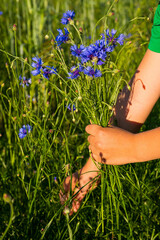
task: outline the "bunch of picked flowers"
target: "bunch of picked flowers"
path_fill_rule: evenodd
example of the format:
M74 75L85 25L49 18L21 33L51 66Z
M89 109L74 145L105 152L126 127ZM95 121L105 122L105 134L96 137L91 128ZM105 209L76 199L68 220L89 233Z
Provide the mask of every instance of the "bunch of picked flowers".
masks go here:
M114 62L112 62L112 54L117 47L124 45L124 41L128 37L123 34L117 34L117 31L113 29L105 29L103 33L101 33L99 39L87 46L83 44L82 31L78 30L74 22L75 12L70 10L69 10L62 15L61 23L68 26L63 29L57 29L58 35L54 39L54 44L52 44L55 64L58 63L56 67L52 66L48 66L44 67L43 64L42 59L35 57L32 64L33 69L32 74L35 75L41 74L45 78L49 80L51 75L53 74L63 82L62 90L56 86L56 90L60 91L68 100L68 105L65 106L73 112L76 110L84 114L85 118L91 121L102 126L106 126L112 112L112 108L115 103L121 80L121 76L117 74L116 79L114 75L119 72ZM70 28L74 28L74 34L72 34ZM75 33L76 34L75 39L77 39L77 43L75 43L74 38Z

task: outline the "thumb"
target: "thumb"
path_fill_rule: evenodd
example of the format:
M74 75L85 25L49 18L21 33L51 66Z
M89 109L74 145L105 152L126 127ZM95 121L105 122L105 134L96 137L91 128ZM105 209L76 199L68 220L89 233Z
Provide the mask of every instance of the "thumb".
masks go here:
M63 184L64 191L67 192L70 190L70 184L71 178L69 175L65 180Z

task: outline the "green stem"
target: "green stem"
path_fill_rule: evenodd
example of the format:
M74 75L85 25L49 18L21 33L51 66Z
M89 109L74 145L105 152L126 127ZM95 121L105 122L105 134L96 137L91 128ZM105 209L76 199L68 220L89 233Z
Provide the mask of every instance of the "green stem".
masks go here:
M13 219L14 209L13 211L13 206L12 202L8 203L10 204L10 219L7 227L4 232L0 238L0 240L3 240L9 229L11 225Z
M81 42L82 45L83 43L79 30L77 28L74 23L72 25L75 29L78 35Z
M67 223L69 235L70 240L73 240L73 237L72 230L69 224L69 214L66 214Z
M102 228L102 233L104 233L104 200L103 202L104 198L104 173L102 170L101 177L101 214Z

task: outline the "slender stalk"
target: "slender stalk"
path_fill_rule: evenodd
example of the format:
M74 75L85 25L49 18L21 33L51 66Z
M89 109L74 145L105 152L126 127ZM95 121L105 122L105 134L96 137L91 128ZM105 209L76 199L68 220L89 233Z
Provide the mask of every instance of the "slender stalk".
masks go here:
M67 224L69 235L69 239L72 240L73 240L73 237L72 230L69 223L69 214L67 212L66 216Z
M12 201L9 202L10 208L10 217L8 225L5 230L1 237L0 236L0 240L3 240L8 231L11 226L13 218L14 212L13 205Z
M83 43L80 32L79 31L75 25L74 23L70 25L72 25L73 26L77 33L79 37L81 44L83 44Z

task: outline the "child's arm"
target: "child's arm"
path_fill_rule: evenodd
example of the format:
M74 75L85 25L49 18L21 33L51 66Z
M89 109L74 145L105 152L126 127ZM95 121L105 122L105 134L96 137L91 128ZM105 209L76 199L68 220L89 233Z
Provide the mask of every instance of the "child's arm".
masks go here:
M156 101L158 100L160 91L160 54L147 50L145 55L135 74L130 82L131 87L131 91L129 91L126 86L119 95L115 109L115 116L117 120L119 127L131 132L138 132L140 127L144 122L149 114ZM98 174L99 170L95 166L90 157L84 166L80 171L80 175L79 178L77 173L73 175L72 185L72 189L76 191L80 188L75 188L77 181L79 184L79 186L84 186L84 184L88 182L88 179L93 178ZM76 212L80 205L81 201L87 192L88 190L86 186L83 193L81 191L78 193L76 198L72 205L71 214L75 211ZM64 188L66 193L63 198L61 195L61 202L63 203L66 197L69 190L71 178L70 176L65 179L64 184ZM118 161L115 162L118 164ZM77 201L75 200L80 199Z
M136 132L146 119L160 95L160 53L156 53L149 50L148 49L145 55L134 76L131 81L131 91L129 92L126 87L119 96L115 109L118 126L128 131L132 132ZM117 128L102 128L96 125L90 125L85 129L92 136L89 136L90 148L94 157L97 161L101 161L100 157L105 159L107 164L123 164L131 162L144 161L152 160L160 157L159 153L160 145L159 146L160 135L158 135L160 132L159 128L148 132L135 135ZM118 156L116 158L116 152L113 157L113 151L117 152ZM133 153L138 153L138 156L133 155ZM112 159L110 162L108 158ZM135 146L135 149L132 147Z
M111 165L118 165L130 163L141 162L152 160L160 158L160 127L152 130L140 133L134 134L122 129L115 127L111 127L103 128L97 125L88 125L85 130L90 134L88 140L90 144L89 148L92 152L93 158L98 162Z
M160 95L160 53L153 52L148 49L139 66L136 72L130 82L131 87L131 91L129 91L126 86L119 95L116 105L115 109L115 113L118 124L119 127L132 132L138 132L140 127L145 121L159 97Z

